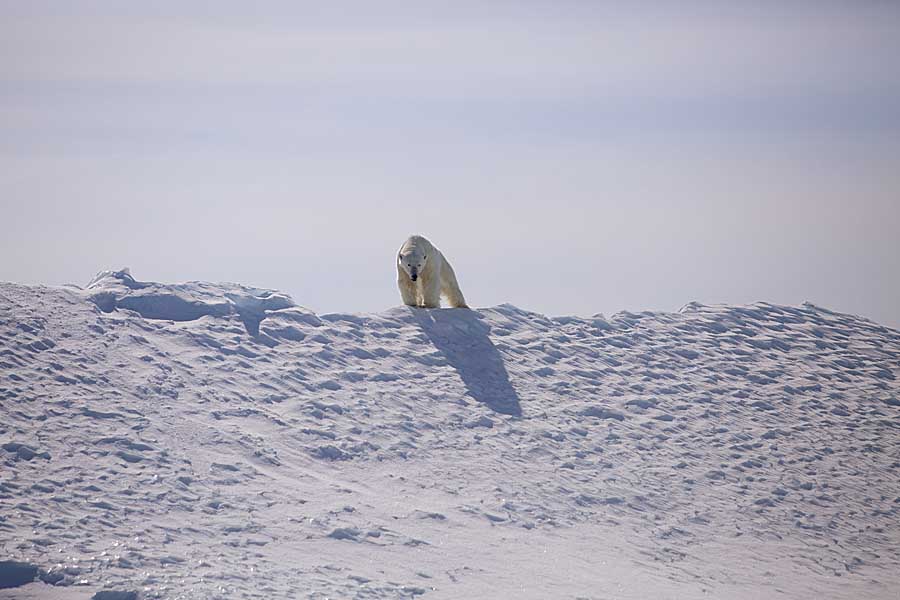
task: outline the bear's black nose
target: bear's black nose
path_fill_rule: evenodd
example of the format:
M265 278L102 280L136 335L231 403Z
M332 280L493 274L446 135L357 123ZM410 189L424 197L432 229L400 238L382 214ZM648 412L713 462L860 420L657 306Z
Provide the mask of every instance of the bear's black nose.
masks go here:
M411 275L411 280L415 282L416 280L417 282L417 276L418 275L415 274Z

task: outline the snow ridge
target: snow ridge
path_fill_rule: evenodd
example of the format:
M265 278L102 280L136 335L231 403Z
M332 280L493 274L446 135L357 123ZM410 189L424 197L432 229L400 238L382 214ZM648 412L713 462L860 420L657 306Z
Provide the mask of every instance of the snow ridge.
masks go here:
M314 314L280 293L234 284L138 282L126 270L105 272L84 289L0 285L0 547L5 558L38 568L40 581L15 590L86 592L134 590L148 598L441 597L695 597L756 598L782 592L791 597L889 597L900 583L900 525L900 332L812 305L687 306L678 313L622 313L606 318L547 317L508 305L476 310L394 308L378 314Z

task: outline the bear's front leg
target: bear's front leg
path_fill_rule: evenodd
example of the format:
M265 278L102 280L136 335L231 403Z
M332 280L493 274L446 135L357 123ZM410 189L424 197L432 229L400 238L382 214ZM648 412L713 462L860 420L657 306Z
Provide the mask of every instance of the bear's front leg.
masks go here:
M398 266L398 286L403 303L408 306L417 306L416 291L415 285L403 269Z
M432 273L427 280L422 280L422 291L423 307L428 308L440 308L440 302L441 284L439 276L436 273Z

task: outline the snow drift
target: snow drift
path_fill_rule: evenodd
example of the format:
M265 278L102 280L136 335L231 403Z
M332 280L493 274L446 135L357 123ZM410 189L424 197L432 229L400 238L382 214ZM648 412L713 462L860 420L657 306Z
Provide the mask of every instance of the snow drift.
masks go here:
M900 583L900 383L900 333L860 318L809 305L687 306L679 313L621 313L609 318L550 318L506 305L474 311L396 308L377 314L314 314L278 292L231 284L138 282L126 271L104 272L85 289L0 285L0 577L0 597L123 598L465 597L722 598L892 597Z

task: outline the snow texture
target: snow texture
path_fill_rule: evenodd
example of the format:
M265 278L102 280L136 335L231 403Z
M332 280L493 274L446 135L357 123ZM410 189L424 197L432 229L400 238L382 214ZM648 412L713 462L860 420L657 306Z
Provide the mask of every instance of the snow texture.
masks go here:
M679 313L620 313L611 318L550 318L508 305L479 310L394 308L379 314L314 314L280 293L232 284L138 282L125 270L103 272L85 289L0 284L0 576L0 598L413 598L895 598L900 585L900 332L812 305L687 306Z

